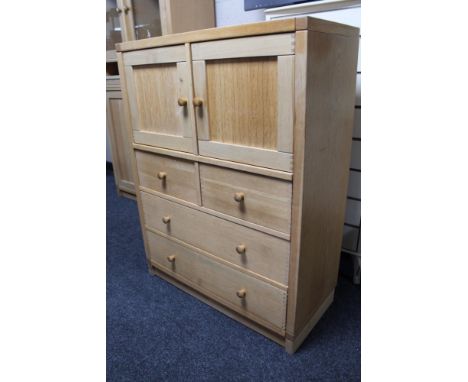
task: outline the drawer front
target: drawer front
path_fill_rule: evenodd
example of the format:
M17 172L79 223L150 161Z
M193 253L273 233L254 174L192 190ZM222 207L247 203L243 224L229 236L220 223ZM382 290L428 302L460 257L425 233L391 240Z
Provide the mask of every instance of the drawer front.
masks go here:
M289 264L290 242L240 225L214 216L161 198L142 191L141 196L145 221L147 226L173 237L227 261L282 284L287 286Z
M197 204L196 180L197 176L194 163L186 160L159 155L140 151L136 151L136 157L138 173L141 186L165 194Z
M182 277L186 283L202 292L207 291L216 296L218 300L238 312L252 319L259 318L268 322L281 329L285 328L286 291L282 290L262 281L217 262L205 256L191 251L185 247L168 239L148 231L148 240L151 260L168 273Z
M206 207L235 217L289 234L290 230L291 208L291 197L292 187L291 182L219 167L200 164L200 174L202 194L202 204Z
M118 78L107 78L106 81L106 90L110 90L119 91L121 90L120 79Z

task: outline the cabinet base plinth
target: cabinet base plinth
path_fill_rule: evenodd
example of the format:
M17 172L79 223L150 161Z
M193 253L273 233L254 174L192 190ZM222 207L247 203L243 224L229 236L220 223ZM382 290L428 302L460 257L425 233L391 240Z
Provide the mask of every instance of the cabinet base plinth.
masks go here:
M335 289L333 289L316 312L307 323L298 335L291 339L287 334L285 341L285 350L290 354L294 354L307 337L319 320L323 315L331 304L333 302Z
M157 276L196 298L209 305L215 309L255 331L284 347L285 345L285 338L265 328L253 321L235 312L188 286L180 282L169 275L150 265L149 270L150 274Z

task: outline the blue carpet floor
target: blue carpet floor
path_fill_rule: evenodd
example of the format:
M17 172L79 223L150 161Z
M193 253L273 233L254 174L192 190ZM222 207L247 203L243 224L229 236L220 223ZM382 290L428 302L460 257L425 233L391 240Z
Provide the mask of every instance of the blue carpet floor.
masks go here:
M340 275L335 297L335 301L295 355L289 355L280 346L240 324L155 276L151 276L147 270L136 202L126 198L117 196L112 172L107 171L107 381L346 381L360 381L360 288L353 285L349 277Z

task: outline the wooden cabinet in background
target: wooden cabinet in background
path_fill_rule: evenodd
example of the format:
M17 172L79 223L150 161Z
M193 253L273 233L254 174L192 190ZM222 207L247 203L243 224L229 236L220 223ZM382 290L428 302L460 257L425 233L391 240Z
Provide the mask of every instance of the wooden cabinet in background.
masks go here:
M121 195L135 194L135 189L130 156L132 149L127 130L124 115L122 96L120 89L120 82L118 78L107 79L106 99L107 123L107 129L111 143L111 148L114 176L118 190Z
M106 50L110 51L115 50L115 44L124 41L138 40L170 34L215 27L215 9L214 0L106 0Z
M311 18L298 18L177 34L119 44L117 56L121 77L126 121L133 148L132 162L141 224L150 271L286 347L287 351L294 352L332 302L337 280L346 204L352 137L359 35L357 28Z

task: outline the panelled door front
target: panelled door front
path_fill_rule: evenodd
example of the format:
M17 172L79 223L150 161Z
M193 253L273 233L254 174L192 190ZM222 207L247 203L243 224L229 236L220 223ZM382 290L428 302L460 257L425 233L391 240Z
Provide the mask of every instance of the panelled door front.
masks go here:
M169 149L190 152L194 152L193 138L194 128L190 118L192 99L192 89L189 65L186 60L186 49L184 45L169 47L164 47L125 53L123 59L126 74L127 86L133 133L135 143L158 146Z
M196 43L191 45L193 70L195 114L196 118L199 154L202 155L286 171L292 171L292 154L294 111L294 34L288 33L276 35L241 38L219 41Z

